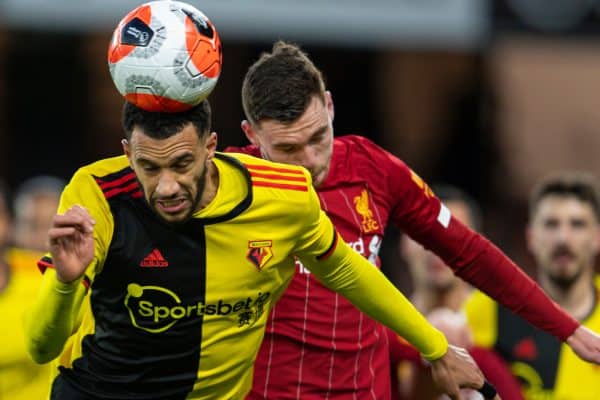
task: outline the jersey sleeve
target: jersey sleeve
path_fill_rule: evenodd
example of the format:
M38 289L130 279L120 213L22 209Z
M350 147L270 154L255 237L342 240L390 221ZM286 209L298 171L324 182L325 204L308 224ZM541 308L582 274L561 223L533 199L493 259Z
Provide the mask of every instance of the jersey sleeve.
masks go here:
M545 295L542 289L498 248L483 236L473 231L452 216L450 212L439 200L424 181L401 161L390 155L388 162L382 170L386 171L389 191L393 195L392 219L399 228L427 249L432 251L445 261L459 277L476 287L507 308L537 327L564 341L577 329L579 323Z
M44 275L39 293L37 298L24 317L25 338L28 351L34 360L40 363L49 362L60 354L68 338L77 328L81 320L81 306L86 294L86 288L80 282L87 282L87 287L91 283L105 259L113 228L112 215L100 189L95 182L93 176L80 169L74 176L62 193L58 211L59 215L73 206L78 205L84 206L96 221L94 228L95 252L94 259L81 279L70 283L63 283L57 280L50 254L46 255L38 264ZM53 268L46 271L48 267Z
M316 194L311 184L309 191L309 201L302 217L305 228L299 239L296 253L306 267L325 285L341 294L368 315L394 330L417 348L426 359L434 360L443 356L447 350L448 344L444 335L432 326L394 286L383 274L363 257L349 247L339 236L326 214L322 211Z
M58 210L58 214L63 214L73 206L78 205L85 207L95 221L94 232L95 252L94 259L87 269L83 281L86 286L91 285L96 274L101 268L105 260L113 233L114 225L110 208L99 186L95 181L93 176L85 169L80 169L75 174L61 195ZM38 266L43 273L47 267L53 267L51 255L49 253L38 262Z

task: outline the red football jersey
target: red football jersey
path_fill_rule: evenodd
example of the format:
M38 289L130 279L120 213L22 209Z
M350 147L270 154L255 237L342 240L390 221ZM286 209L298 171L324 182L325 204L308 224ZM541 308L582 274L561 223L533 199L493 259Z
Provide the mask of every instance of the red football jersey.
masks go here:
M380 263L378 253L386 226L390 222L445 260L458 275L538 326L551 330L557 336L565 340L579 324L545 298L537 285L523 273L491 243L456 220L418 176L400 160L364 137L350 135L335 138L329 175L317 191L323 208L344 240L376 266ZM366 316L341 296L320 284L302 265L298 264L296 274L290 285L271 312L264 339L255 366L254 383L250 399L390 399L390 377L388 339L383 327ZM241 148L230 147L225 151L240 152L261 156L255 145ZM531 305L545 312L532 312Z

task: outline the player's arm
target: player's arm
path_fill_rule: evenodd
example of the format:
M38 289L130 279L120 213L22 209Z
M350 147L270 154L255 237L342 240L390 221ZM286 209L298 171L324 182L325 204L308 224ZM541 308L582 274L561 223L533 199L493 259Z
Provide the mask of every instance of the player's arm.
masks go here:
M512 311L537 327L550 333L564 342L578 328L579 323L545 295L541 288L517 266L499 249L483 236L473 231L452 216L423 180L402 162L388 153L380 150L375 157L380 157L377 161L385 175L382 179L393 211L391 215L392 221L405 233L441 258L452 268L456 275L479 289Z
M484 382L483 375L466 351L449 345L441 332L428 323L424 317L384 275L366 259L353 250L340 238L329 219L321 209L316 195L312 187L309 191L312 200L301 211L305 229L301 232L297 244L296 253L304 264L322 282L330 288L340 293L366 314L392 329L416 347L426 359L432 361L432 374L438 387L453 399L459 399L459 387L481 388Z
M387 161L379 160L379 170L388 174L388 191L393 198L394 210L391 217L401 229L425 247L438 255L454 270L455 274L479 289L504 306L530 323L565 342L584 360L600 363L600 336L582 325L547 296L538 284L529 277L498 248L483 236L473 231L452 216L446 207L442 205L424 182L399 160L388 154Z
M24 323L26 346L34 361L41 363L49 362L60 354L67 339L77 328L81 320L80 315L81 306L87 289L95 275L97 267L103 260L109 236L112 232L112 220L106 215L104 207L108 207L91 176L78 172L62 194L58 214L54 217L48 236L50 254L42 259L39 264L44 273L40 290L37 299L24 315ZM86 204L93 208L92 212L77 204Z
M37 300L34 304L26 313L24 319L26 346L33 360L39 363L46 363L60 355L67 339L76 329L77 319L77 311L81 306L86 290L79 279L68 283L64 283L58 280L54 270L49 270L43 277Z
M427 360L435 360L444 355L448 346L447 342L443 334L428 323L426 319L386 277L375 267L359 254L351 249L339 236L334 230L327 218L322 214L322 225L328 225L330 233L324 236L332 239L329 247L325 252L315 257L300 257L304 265L328 287L340 293L363 311L392 329L415 346Z

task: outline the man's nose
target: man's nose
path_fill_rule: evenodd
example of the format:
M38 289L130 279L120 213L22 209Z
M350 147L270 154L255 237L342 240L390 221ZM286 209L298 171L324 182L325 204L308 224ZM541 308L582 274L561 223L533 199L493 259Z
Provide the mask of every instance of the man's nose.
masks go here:
M316 151L310 146L305 146L299 154L299 164L311 171L316 167L318 159Z
M160 175L156 189L156 194L162 197L168 197L173 196L178 193L179 189L179 185L175 175L168 171L164 171Z

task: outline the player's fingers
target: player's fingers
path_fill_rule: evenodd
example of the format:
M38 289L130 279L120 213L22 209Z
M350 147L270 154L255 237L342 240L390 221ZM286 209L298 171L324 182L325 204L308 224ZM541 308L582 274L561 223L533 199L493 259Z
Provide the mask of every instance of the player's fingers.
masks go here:
M68 211L78 216L84 220L94 226L95 222L95 221L89 212L85 207L79 205L75 205L68 210Z
M67 211L70 212L75 213L91 220L93 220L92 216L86 208L80 205L74 205Z
M52 226L56 227L60 227L71 226L75 227L83 232L92 232L95 221L87 214L83 213L79 210L70 209L64 214L59 214L55 215L52 221Z
M58 244L58 241L66 237L74 235L77 231L76 227L70 226L66 226L64 227L55 227L51 228L48 232L48 240L51 245Z

